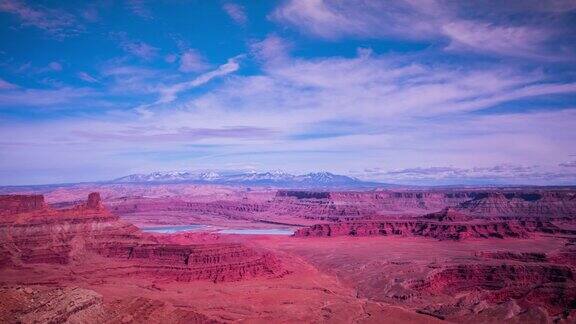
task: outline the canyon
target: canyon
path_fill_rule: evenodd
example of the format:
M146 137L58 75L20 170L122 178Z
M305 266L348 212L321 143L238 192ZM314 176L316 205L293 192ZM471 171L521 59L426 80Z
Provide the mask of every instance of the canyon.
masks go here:
M197 323L262 322L390 323L481 322L573 323L576 319L576 188L390 188L339 190L296 189L180 183L105 183L0 189L0 318L1 322L134 323L151 322ZM148 231L163 227L183 230ZM273 235L288 232L293 235Z

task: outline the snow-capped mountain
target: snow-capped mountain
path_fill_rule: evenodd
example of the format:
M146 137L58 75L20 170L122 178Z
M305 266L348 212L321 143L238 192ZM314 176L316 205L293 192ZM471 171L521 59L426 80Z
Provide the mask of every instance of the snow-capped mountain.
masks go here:
M172 172L155 172L148 174L134 174L120 178L114 180L114 182L163 182L180 181L192 178L192 173L187 172L170 171Z
M352 177L324 172L309 173L302 175L294 175L282 171L260 172L251 171L247 172L237 172L225 171L221 172L211 171L198 172L180 171L171 171L169 172L155 172L148 174L136 174L130 175L113 180L114 183L201 183L222 184L239 185L266 186L302 188L313 187L371 187L382 186L385 184L370 182L366 182Z

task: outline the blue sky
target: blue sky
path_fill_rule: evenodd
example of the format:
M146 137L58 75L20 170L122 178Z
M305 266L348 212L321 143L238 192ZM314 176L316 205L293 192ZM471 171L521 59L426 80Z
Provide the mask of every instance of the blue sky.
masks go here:
M576 1L493 1L471 2L434 0L362 1L297 0L277 1L26 1L0 0L0 184L32 184L105 180L133 173L169 170L221 169L230 170L283 170L294 173L324 170L378 181L413 184L576 184Z

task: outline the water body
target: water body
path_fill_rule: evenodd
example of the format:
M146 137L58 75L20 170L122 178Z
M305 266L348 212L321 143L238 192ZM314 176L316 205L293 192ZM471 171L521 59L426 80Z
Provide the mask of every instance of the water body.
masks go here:
M290 235L294 234L294 231L289 229L222 229L224 230L219 230L218 233L227 234L253 235Z
M173 226L164 226L148 227L144 227L140 229L144 232L161 233L170 234L179 232L190 231L195 231L206 228L208 226L204 225L175 225Z

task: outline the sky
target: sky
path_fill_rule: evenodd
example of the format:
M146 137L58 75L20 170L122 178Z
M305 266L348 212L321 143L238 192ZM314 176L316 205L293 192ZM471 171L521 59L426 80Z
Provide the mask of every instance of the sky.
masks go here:
M177 0L155 1L50 1L0 0L0 186L108 180L128 174L175 170L282 170L297 174L323 170L374 181L405 184L503 184L576 185L576 0L472 1L416 0L385 0L185 1Z

